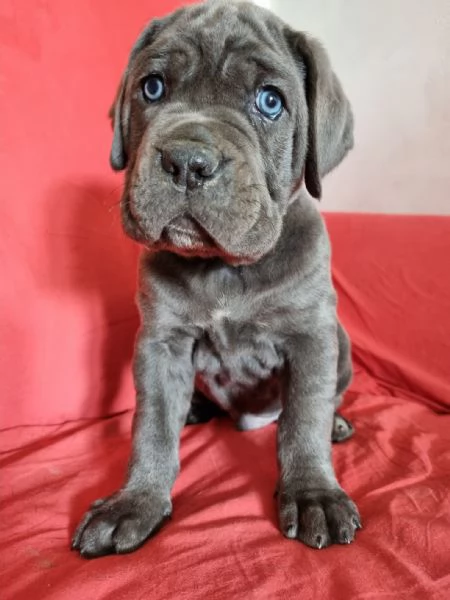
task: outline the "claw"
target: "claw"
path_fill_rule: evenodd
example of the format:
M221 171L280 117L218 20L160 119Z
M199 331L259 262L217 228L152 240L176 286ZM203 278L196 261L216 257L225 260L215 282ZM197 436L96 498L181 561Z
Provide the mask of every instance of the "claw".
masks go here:
M348 544L352 543L351 542L351 539L348 531L347 530L341 533L342 537L343 543Z
M286 529L286 537L292 539L296 537L296 526L294 525L289 525Z

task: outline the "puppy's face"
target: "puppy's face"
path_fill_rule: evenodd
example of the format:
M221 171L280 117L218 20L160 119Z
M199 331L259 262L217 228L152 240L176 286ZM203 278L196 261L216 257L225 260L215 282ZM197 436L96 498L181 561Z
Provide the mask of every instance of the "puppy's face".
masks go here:
M122 209L123 224L127 235L153 250L167 250L187 256L220 257L235 264L254 262L273 248L281 234L283 218L289 203L294 200L305 176L308 189L315 197L320 195L316 113L318 77L313 51L304 37L291 31L270 13L250 4L236 4L218 1L183 9L161 21L153 22L143 33L134 47L114 108L114 138L111 160L114 169L127 169Z

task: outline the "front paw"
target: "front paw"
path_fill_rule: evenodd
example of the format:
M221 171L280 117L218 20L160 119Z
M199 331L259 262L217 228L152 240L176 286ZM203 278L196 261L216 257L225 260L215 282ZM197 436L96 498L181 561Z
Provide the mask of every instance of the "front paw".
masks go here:
M95 501L80 523L74 535L72 543L72 549L77 549L83 557L92 558L115 553L120 554L134 551L144 543L149 536L155 533L171 513L171 505L170 500L162 500L144 492L120 491L107 498Z
M295 538L314 548L323 548L333 543L348 544L354 540L356 530L362 527L357 507L341 488L323 489L305 489L280 486L282 487L278 496L280 528L283 534L289 538Z

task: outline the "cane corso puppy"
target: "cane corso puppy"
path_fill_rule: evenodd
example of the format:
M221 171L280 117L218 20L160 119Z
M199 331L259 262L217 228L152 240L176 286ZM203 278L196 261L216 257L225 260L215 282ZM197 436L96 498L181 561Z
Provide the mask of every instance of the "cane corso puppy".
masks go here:
M227 411L241 429L252 429L278 420L279 479L277 497L281 533L319 549L333 543L351 543L360 524L357 508L337 482L331 459L331 442L351 436L352 426L335 412L351 377L350 345L336 314L336 295L331 282L329 240L315 200L321 197L321 179L343 159L353 144L353 120L350 105L321 45L306 34L295 31L270 12L249 3L215 0L190 6L149 24L134 45L113 108L112 168L127 171L121 207L124 232L142 246L138 300L142 322L135 349L134 375L137 398L130 465L124 486L112 496L95 502L79 526L72 545L87 557L134 551L172 514L171 491L179 466L179 438L183 424L206 420L220 410Z

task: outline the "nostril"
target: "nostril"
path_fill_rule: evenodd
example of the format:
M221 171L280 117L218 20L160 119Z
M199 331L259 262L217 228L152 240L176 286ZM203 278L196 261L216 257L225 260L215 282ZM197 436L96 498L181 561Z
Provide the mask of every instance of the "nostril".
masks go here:
M189 164L189 170L195 173L200 176L204 175L206 171L206 166L204 158L201 156L195 156L190 159Z
M164 170L165 171L170 174L177 175L178 175L180 170L173 160L171 153L166 151L163 151L161 155L161 163Z
M194 173L198 177L203 178L207 178L212 176L216 170L218 166L218 161L211 157L207 157L203 154L199 154L192 157L189 161L189 170Z

